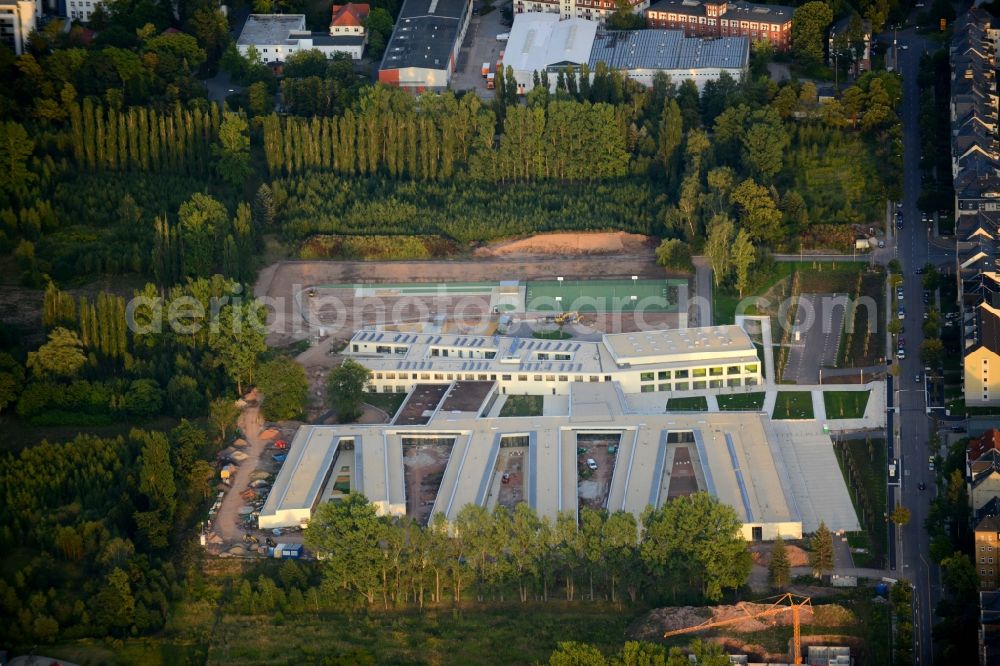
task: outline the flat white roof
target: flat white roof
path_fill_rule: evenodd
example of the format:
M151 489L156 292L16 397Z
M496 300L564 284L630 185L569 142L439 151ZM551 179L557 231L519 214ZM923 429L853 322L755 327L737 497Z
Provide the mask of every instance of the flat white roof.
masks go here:
M756 354L756 350L749 336L740 326L734 325L661 330L627 333L605 334L602 339L604 344L618 363L643 364L661 362L665 360L698 360L709 354L720 356L732 355L740 357L750 354Z
M261 515L273 517L292 508L312 507L330 478L329 469L335 456L335 442L353 438L356 449L353 489L364 493L385 513L404 513L406 492L402 460L402 440L408 437L451 437L455 440L432 511L452 519L466 503L484 505L496 474L501 441L504 436L527 437L525 496L538 513L554 521L560 511L576 512L578 503L576 433L600 430L622 433L606 505L610 511L623 509L639 516L648 504L662 505L668 439L681 436L700 466L707 491L734 508L744 523L801 523L805 531L813 531L822 519L833 530L858 530L858 522L845 485L833 456L832 443L816 424L772 423L766 414L745 412L629 414L617 383L573 383L568 416L480 418L473 412L438 412L428 424L416 426L370 425L301 426Z
M702 362L706 364L747 362L757 359L756 350L748 334L738 325L662 330L631 333L605 334L600 342L571 340L557 341L516 337L395 332L382 330L365 330L357 332L344 353L358 357L363 365L374 371L497 373L542 373L553 374L588 373L599 374L639 365L645 370L672 369ZM389 351L375 353L379 347ZM351 350L358 344L359 352Z
M578 18L573 18L561 21L559 14L543 12L529 12L515 15L510 34L504 53L503 64L517 71L542 71L553 65L567 63L580 65L588 62L598 26L596 22Z

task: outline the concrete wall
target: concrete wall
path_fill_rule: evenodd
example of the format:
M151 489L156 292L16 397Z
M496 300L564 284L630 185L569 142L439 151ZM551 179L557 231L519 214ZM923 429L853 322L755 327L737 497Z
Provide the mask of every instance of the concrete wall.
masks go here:
M765 541L772 541L780 535L784 540L797 539L802 539L802 522L783 522L781 523L744 523L741 528L741 532L745 540L749 542L754 542L754 537L753 532L755 527L761 528L762 536L760 540Z
M762 381L759 362L714 366L697 365L684 370L662 371L644 371L640 369L619 370L593 373L523 372L514 364L509 370L492 368L484 371L460 372L448 372L431 368L419 371L397 371L373 370L370 381L371 390L382 393L409 392L417 383L449 383L453 381L496 381L500 394L531 395L568 395L574 382L599 382L618 381L624 393L674 393L761 385ZM354 356L361 365L367 365L363 356ZM739 371L733 374L726 374L730 367ZM723 374L709 374L721 370Z
M1000 356L985 348L979 348L967 355L964 360L964 389L966 406L993 406L1000 405Z

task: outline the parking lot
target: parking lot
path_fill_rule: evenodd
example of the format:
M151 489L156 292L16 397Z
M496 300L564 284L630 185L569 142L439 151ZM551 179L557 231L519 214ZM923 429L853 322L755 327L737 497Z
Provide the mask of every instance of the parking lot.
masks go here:
M486 90L486 80L481 73L482 63L487 62L494 67L506 43L495 40L498 34L509 32L510 26L503 21L501 9L511 5L510 1L494 4L495 9L484 16L473 16L462 47L456 71L453 76L452 87L456 91L475 90L481 98L489 100L494 98L494 90ZM481 7L478 2L475 7Z

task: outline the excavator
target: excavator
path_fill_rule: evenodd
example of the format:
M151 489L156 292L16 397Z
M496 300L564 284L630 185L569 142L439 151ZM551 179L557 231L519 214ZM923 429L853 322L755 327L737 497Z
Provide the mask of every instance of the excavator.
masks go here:
M777 597L770 597L756 603L769 603L767 607L762 610L754 612L749 609L744 601L737 605L746 614L727 619L714 621L708 620L700 624L665 632L664 638L730 625L749 619L760 619L775 616L785 612L791 611L793 620L793 663L797 666L802 664L800 628L800 609L806 606L812 607L811 598L790 593L786 593Z

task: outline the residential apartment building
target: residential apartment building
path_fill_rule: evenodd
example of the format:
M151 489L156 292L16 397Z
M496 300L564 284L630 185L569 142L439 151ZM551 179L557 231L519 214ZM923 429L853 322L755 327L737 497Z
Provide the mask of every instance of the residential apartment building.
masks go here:
M40 6L36 0L0 0L0 41L13 51L15 55L22 55L26 48L29 35L36 28L36 20L40 15Z
M328 34L323 32L313 33L307 29L304 14L251 14L247 19L243 29L237 41L237 48L245 57L252 47L265 63L283 63L290 55L301 51L315 49L330 57L338 53L345 53L356 61L362 57L366 39L365 32ZM344 21L352 20L349 13Z
M788 51L791 43L791 31L794 9L786 6L748 3L744 2L702 2L698 0L660 0L649 6L645 13L648 27L683 30L688 37L745 37L751 42L767 40L779 51Z
M988 515L1000 513L996 509L996 499L1000 494L1000 451L990 450L969 464L969 474L967 478L967 490L973 517L978 520Z
M998 571L1000 567L1000 517L993 515L986 515L975 525L974 563L979 577L979 589L985 591L993 591L997 589Z
M849 15L831 25L828 35L827 54L827 65L834 66L838 61L844 64L844 57L851 61L850 72L854 77L871 70L871 51L872 29L871 22L863 19L856 15Z
M971 308L964 323L964 384L966 404L983 406L1000 403L1000 311L984 301Z
M951 131L951 158L955 195L956 267L963 334L964 394L968 406L1000 406L1000 274L996 271L1000 256L1000 145L996 137L1000 99L997 94L995 68L995 41L998 35L991 27L992 17L982 9L973 7L955 22L950 54L952 72L950 109Z
M370 387L372 391L406 393L419 384L445 384L457 381L496 381L500 394L568 395L574 384L616 382L624 393L682 393L712 389L738 389L762 384L761 365L752 341L741 327L725 326L602 335L600 342L552 341L493 336L409 333L364 329L355 335L343 353L371 370Z
M562 19L578 18L603 23L616 11L617 3L613 0L514 0L514 10L516 14L542 12L556 14ZM640 13L649 7L649 0L627 0L633 13Z
M91 16L96 9L104 4L103 0L65 0L65 11L67 16L73 20L87 23L91 20Z
M979 595L980 616L978 638L979 666L1000 666L1000 592L988 591L981 591Z

